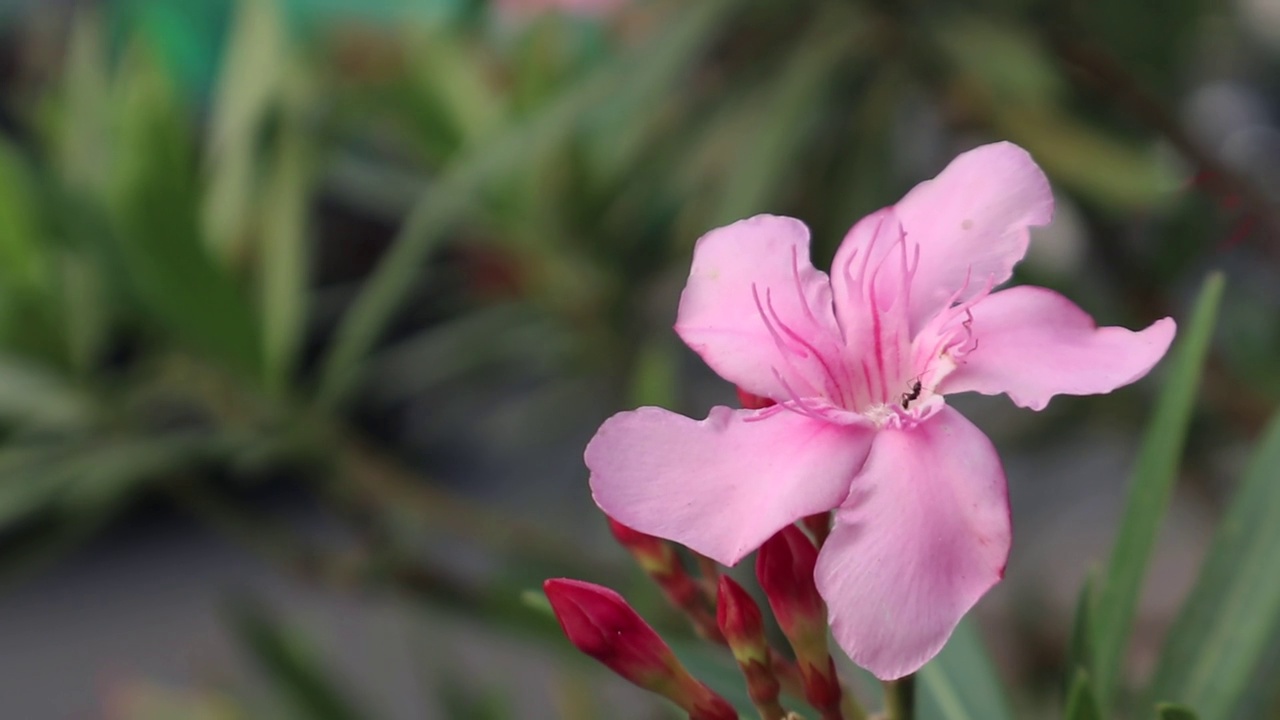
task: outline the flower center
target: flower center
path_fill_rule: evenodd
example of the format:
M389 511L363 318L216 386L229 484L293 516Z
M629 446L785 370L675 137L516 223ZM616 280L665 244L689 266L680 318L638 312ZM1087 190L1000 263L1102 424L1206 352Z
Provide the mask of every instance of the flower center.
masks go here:
M855 414L878 426L918 422L932 415L944 403L936 388L978 344L971 330L971 307L990 292L990 282L976 294L962 300L971 285L969 279L924 320L914 319L922 310L912 306L912 283L919 267L920 247L908 241L898 222L885 222L875 229L874 237L833 268L831 282L835 327L826 327L813 310L801 281L800 258L793 253L793 278L806 326L817 330L804 335L786 323L775 309L772 289L752 287L757 310L781 353L785 366L772 369L790 399L782 404L792 410L834 422L855 421Z

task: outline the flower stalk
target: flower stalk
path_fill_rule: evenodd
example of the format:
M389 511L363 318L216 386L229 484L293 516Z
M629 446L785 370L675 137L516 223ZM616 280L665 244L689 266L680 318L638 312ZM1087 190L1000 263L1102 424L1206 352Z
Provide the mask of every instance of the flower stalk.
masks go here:
M915 714L915 677L913 673L897 680L883 682L887 720L914 720Z
M705 591L686 570L673 544L664 540L639 532L608 517L609 527L615 538L635 559L644 572L653 579L669 602L684 613L689 619L699 636L717 643L723 643L715 618L708 606Z

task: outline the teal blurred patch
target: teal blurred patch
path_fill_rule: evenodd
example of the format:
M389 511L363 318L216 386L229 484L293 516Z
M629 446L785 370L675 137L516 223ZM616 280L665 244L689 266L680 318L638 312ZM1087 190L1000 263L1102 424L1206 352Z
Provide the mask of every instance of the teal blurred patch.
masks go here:
M185 93L205 98L213 87L232 14L237 4L234 0L186 0L178 4L171 0L121 0L111 6L109 24L113 45L117 47L140 33ZM304 38L323 28L352 22L377 25L407 22L445 22L461 17L472 3L467 0L274 0L280 3L292 32Z

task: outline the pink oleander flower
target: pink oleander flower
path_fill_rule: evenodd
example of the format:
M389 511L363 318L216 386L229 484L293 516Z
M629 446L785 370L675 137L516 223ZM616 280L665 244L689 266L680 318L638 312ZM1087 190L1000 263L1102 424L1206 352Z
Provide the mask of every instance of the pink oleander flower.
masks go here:
M853 660L884 680L915 672L939 651L961 618L1003 576L1011 541L1006 479L989 438L944 401L951 392L1005 393L1019 406L1042 410L1055 394L1104 394L1142 378L1166 352L1176 329L1168 317L1139 332L1096 325L1084 311L1056 292L1028 285L998 290L1027 251L1030 228L1050 222L1054 201L1046 178L1024 149L1000 142L959 155L936 179L919 184L897 204L872 214L853 227L836 253L829 278L809 262L809 230L796 219L762 215L710 231L698 241L674 330L718 374L744 392L777 403L752 409L715 408L700 422L652 406L617 414L604 423L584 452L594 499L607 515L642 532L675 541L731 566L781 529L807 516L835 509L835 523L818 556L814 580L828 607L834 637Z

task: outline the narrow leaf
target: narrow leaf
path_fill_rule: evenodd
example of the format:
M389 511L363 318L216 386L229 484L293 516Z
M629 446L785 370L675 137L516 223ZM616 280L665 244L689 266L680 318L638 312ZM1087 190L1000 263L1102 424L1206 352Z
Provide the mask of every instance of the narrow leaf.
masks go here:
M294 709L297 716L318 720L355 720L368 719L369 715L357 711L354 706L340 691L338 686L320 664L315 653L297 634L289 632L268 615L265 610L250 604L242 604L233 611L234 625L241 639L278 690Z
M63 427L84 425L92 416L92 405L88 398L63 378L46 367L34 364L8 354L0 354L0 422L40 427Z
M101 17L97 7L83 7L72 15L58 101L61 106L50 129L55 164L60 176L71 186L80 190L102 191L110 182L112 147L109 130L111 93L108 56Z
M392 246L337 329L334 343L324 361L319 397L323 404L338 404L354 389L362 362L381 335L420 272L420 264L440 242L449 226L463 216L476 200L477 191L494 178L505 176L529 162L532 155L552 141L571 136L582 114L611 96L636 70L651 64L655 52L681 54L690 61L718 28L720 18L736 4L725 0L693 4L678 21L671 23L669 32L659 35L652 46L641 47L617 61L597 69L526 122L510 129L462 160L427 189L404 222Z
M917 674L917 688L920 720L1009 720L1013 717L993 665L971 620L966 620L959 625L942 651Z
M1069 692L1065 714L1065 720L1102 720L1103 716L1099 707L1098 702L1088 681L1088 677L1086 671L1080 670L1076 673Z
M736 153L737 162L726 174L719 209L712 224L721 225L764 210L763 206L779 187L786 186L791 178L788 173L797 170L795 158L811 127L811 119L819 114L814 110L828 95L826 90L838 61L851 46L847 28L857 26L849 21L845 6L839 5L816 18L812 29L798 45L799 49L781 72L761 104L767 109L755 121L755 131L743 144L752 151Z
M1213 274L1206 280L1198 298L1189 324L1182 329L1170 363L1170 369L1143 441L1132 477L1128 501L1104 582L1098 595L1094 657L1091 677L1096 684L1097 696L1102 707L1108 707L1122 679L1122 667L1133 618L1147 566L1161 522L1169 504L1197 391L1199 379L1208 350L1224 284L1221 274Z
M1190 709L1181 705L1167 704L1161 704L1157 706L1157 713L1159 720L1198 720L1199 715Z
M307 282L309 263L307 240L308 203L315 178L313 149L299 118L305 103L301 97L291 97L277 139L276 153L267 186L266 201L263 206L261 263L264 370L268 387L277 391L283 388L295 366L297 355L303 341L307 312Z
M136 300L173 334L239 371L257 372L261 366L258 319L228 269L214 260L203 243L199 214L199 191L190 129L169 79L138 46L124 60L118 83L114 174L110 189L116 241L111 247L116 250Z
M1078 675L1078 671L1087 667L1094 650L1094 601L1095 573L1091 572L1086 578L1079 595L1072 626L1066 666L1068 689Z
M225 260L233 260L242 255L254 204L259 190L255 159L260 153L259 140L269 112L277 101L284 79L287 54L286 36L276 0L238 0L221 71L215 93L206 157L208 164L208 185L203 204L203 227L212 252Z
M1146 697L1151 701L1171 699L1193 707L1207 720L1232 718L1263 655L1280 634L1280 518L1280 485L1275 468L1280 467L1280 414L1275 415L1266 429L1213 541L1194 588L1170 632Z

